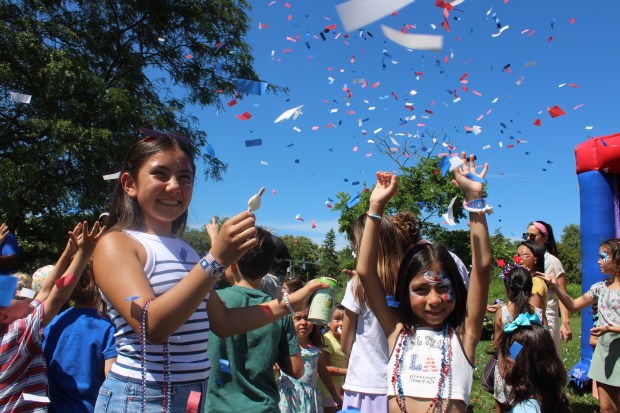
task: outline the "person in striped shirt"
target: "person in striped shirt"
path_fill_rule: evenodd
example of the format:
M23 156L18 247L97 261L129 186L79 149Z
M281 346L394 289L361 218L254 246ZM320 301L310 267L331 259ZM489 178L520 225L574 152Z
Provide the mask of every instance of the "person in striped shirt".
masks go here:
M99 223L95 223L89 233L87 221L79 224L69 233L70 237L66 247L40 291L31 302L24 288L16 291L14 298L8 307L0 307L0 412L32 412L36 413L47 412L47 381L45 363L43 356L42 343L43 329L58 313L62 307L68 300L79 280L90 258L101 233Z

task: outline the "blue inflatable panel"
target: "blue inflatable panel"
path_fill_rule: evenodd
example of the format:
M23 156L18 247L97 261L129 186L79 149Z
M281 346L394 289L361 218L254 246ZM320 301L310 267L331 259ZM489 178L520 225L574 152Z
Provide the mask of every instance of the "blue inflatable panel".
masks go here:
M581 254L582 262L582 294L587 292L593 284L607 278L601 272L597 263L598 259L599 246L603 241L616 237L615 206L615 197L617 181L615 176L596 171L578 173L578 179L580 191L580 201L581 205L580 218ZM581 360L591 359L593 350L589 343L589 332L593 325L591 308L582 310Z

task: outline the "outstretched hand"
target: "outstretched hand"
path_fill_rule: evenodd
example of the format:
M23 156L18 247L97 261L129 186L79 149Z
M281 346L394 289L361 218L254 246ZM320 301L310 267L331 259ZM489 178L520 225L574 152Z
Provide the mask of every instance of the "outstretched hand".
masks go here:
M483 183L475 180L467 176L470 174L483 180L486 175L488 168L488 163L485 163L480 173L476 173L475 158L475 154L470 154L468 162L466 152L462 152L461 155L463 163L462 165L454 170L455 180L458 186L461 187L465 195L471 195L475 197L478 197L482 195L483 187Z
M397 192L397 176L389 172L380 171L376 172L377 182L370 196L370 204L379 206L382 209L387 203Z
M252 212L245 211L227 220L221 227L217 235L216 240L212 239L211 255L223 266L227 267L242 257L245 252L255 246L258 242L256 238L255 216Z
M217 222L215 217L212 217L212 219L210 223L205 225L204 228L209 236L211 243L211 245L213 245L218 235L219 231L220 228L218 223Z
M96 221L90 231L88 229L88 222L84 221L83 223L76 225L74 231L69 231L70 238L69 242L74 244L78 250L81 250L88 254L92 254L97 242L101 237L106 227L101 227L99 221Z

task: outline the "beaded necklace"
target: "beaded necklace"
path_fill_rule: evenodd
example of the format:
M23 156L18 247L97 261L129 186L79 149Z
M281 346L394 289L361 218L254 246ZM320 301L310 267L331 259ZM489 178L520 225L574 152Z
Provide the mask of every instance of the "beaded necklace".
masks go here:
M405 355L413 345L413 338L409 336L415 334L412 332L408 332L406 328L402 328L395 350L395 362L391 382L396 396L396 400L400 410L403 413L408 413L406 408L405 397L401 379ZM441 411L442 390L445 384L445 380L447 376L451 375L452 347L451 343L453 335L453 330L451 326L447 325L443 330L442 355L441 368L438 383L438 390L436 395L432 400L427 413L433 411ZM452 380L449 380L448 399L452 396Z
M143 307L141 313L140 346L141 357L140 358L142 378L141 385L141 412L146 413L146 378L147 374L146 363L146 342L147 320L147 312L152 300L149 300ZM163 413L170 413L171 409L171 396L170 363L169 348L167 340L163 345L164 372L163 383Z

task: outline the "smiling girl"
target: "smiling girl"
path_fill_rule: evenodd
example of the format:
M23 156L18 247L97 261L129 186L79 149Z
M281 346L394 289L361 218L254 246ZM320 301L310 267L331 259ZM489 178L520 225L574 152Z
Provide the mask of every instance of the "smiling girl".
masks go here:
M190 392L204 393L210 367L207 355L207 340L210 329L223 338L260 327L294 312L293 307L303 308L312 291L324 285L315 281L294 294L253 307L227 309L216 293L209 295L211 289L227 267L257 243L254 213L243 212L231 218L223 224L208 254L201 259L193 249L178 237L184 230L193 191L195 171L194 150L187 138L150 131L141 130L146 136L133 144L122 167L118 184L114 192L106 232L94 252L93 267L95 278L108 306L108 313L116 328L115 341L118 357L100 390L95 412L143 411L156 412L185 412ZM203 401L195 401L198 411L202 410ZM214 310L207 313L207 299Z
M490 277L491 254L488 230L484 213L489 207L481 197L483 189L482 179L488 170L486 164L479 175L475 173L474 155L470 155L469 164L463 152L463 165L455 170L455 178L465 194L464 208L469 211L472 257L472 270L468 295L453 258L445 247L431 244L422 245L408 251L400 266L397 289L395 298L399 303L397 314L387 306L384 290L376 269L380 221L388 201L395 195L397 188L397 177L387 172L378 172L376 185L370 197L369 219L364 230L357 267L357 272L367 295L370 306L376 315L387 338L391 354L388 366L388 390L389 408L391 412L420 412L437 411L466 412L473 380L475 348L480 338L486 307Z

